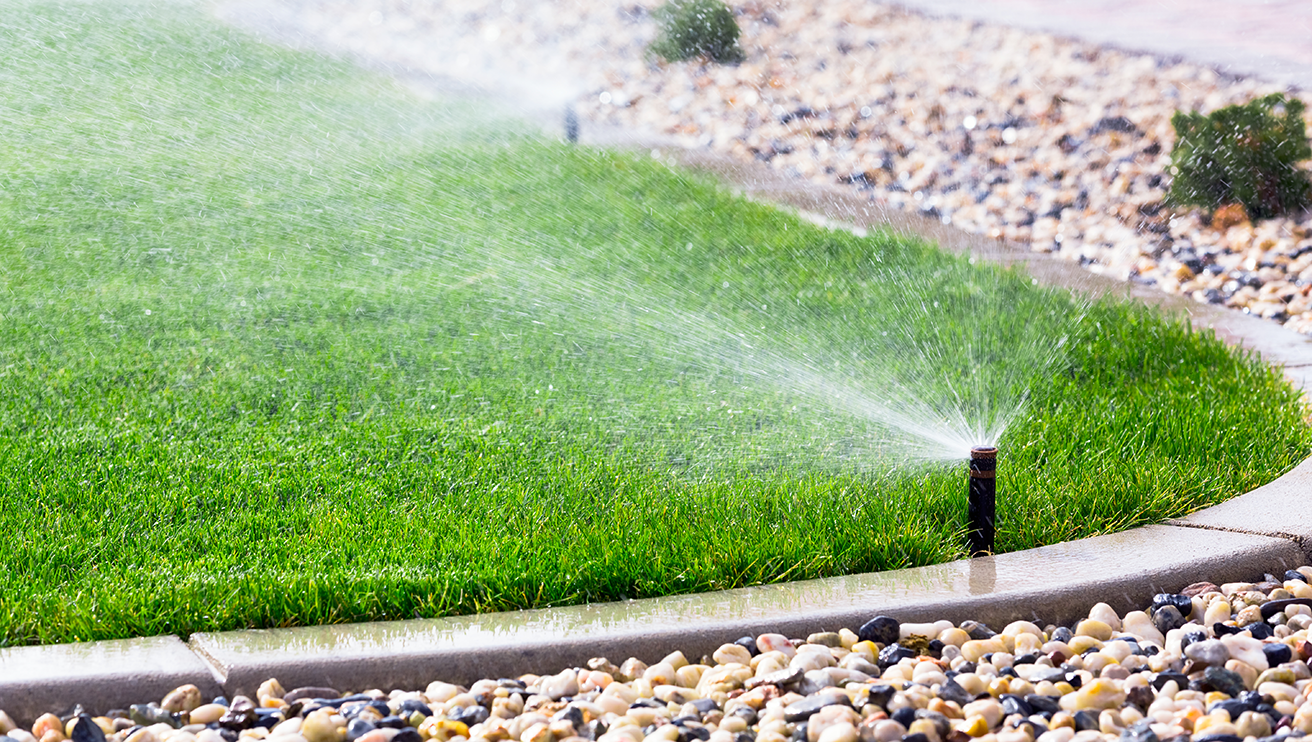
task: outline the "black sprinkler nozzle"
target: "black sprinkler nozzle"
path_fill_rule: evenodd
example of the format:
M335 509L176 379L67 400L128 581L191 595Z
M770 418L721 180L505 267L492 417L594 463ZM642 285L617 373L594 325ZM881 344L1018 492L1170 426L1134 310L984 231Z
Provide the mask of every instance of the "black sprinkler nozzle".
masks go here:
M994 548L996 516L995 508L997 447L992 446L975 446L971 451L968 485L968 522L967 547L971 557L993 555Z

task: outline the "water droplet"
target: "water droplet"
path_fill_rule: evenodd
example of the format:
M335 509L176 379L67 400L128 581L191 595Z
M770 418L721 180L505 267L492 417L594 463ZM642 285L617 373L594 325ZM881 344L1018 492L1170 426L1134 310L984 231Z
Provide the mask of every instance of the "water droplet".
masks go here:
M602 105L607 105L611 103L612 97L611 92L603 91L598 95L599 101Z
M977 124L977 120L976 117L972 115L967 115L963 121L963 125L965 129L969 130L973 130Z
M1012 144L1016 142L1018 137L1017 131L1012 127L1007 127L1002 133L1002 141L1007 144Z
M153 312L149 309L145 309L145 315L151 315L152 313Z
M864 118L869 118L873 113L872 109L868 106L863 106L860 110L860 115Z
M726 289L730 286L729 282L726 281L722 283L722 288Z

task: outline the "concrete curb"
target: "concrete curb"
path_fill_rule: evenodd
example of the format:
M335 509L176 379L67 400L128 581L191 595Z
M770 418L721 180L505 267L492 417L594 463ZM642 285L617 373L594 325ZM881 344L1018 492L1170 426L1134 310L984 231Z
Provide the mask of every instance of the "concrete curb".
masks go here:
M24 725L46 711L67 712L76 701L94 712L159 698L176 685L193 681L209 694L252 694L262 680L276 676L288 688L311 685L357 690L368 688L421 688L434 679L466 683L481 677L502 677L582 665L589 657L606 656L617 661L632 655L652 661L677 648L695 657L744 635L776 630L792 636L856 626L880 613L908 621L976 619L999 625L1020 619L1070 624L1100 600L1122 612L1141 607L1156 593L1176 591L1195 580L1243 581L1308 563L1304 551L1293 539L1206 528L1156 525L1010 554L918 568L665 598L426 620L197 634L185 645L176 637L0 649L0 706ZM1257 493L1265 498L1305 493L1312 470L1312 460Z

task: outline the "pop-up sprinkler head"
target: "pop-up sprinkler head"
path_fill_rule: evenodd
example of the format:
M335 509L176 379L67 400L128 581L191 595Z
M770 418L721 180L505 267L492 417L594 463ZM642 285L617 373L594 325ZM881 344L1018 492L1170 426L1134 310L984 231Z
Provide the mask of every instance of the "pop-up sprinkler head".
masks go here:
M998 449L993 446L977 446L971 449L968 486L968 523L967 546L971 557L991 555L994 549L995 521L996 464Z

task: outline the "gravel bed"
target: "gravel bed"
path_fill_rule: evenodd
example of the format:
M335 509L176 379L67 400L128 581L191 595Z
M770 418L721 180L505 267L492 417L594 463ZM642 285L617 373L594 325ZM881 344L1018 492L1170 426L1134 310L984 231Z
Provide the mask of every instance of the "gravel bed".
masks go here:
M479 680L467 688L436 680L420 691L285 689L273 678L262 684L254 697L203 699L195 685L180 686L161 700L92 716L79 708L64 717L46 713L25 730L0 711L0 742L424 742L895 742L1066 742L1200 740L1235 742L1299 737L1312 730L1312 673L1307 662L1312 655L1312 566L1256 583L1196 583L1175 594L1157 594L1150 605L1122 616L1102 603L1072 627L1017 621L996 631L978 622L903 623L880 615L857 627L798 639L770 633L722 645L711 657L690 658L677 651L650 665L632 657L617 665L605 657L549 675Z
M735 2L748 61L736 67L652 63L644 52L655 31L648 2L484 0L280 0L259 11L231 5L225 14L235 22L258 26L276 15L280 27L335 49L508 92L518 104L539 111L572 103L584 119L673 138L678 143L760 160L802 178L861 189L880 206L918 211L966 230L1052 252L1105 273L1265 317L1303 333L1312 333L1312 215L1250 222L1232 210L1216 215L1162 206L1170 180L1171 116L1176 109L1208 111L1276 90L1258 81L1230 79L1207 68L1030 32L960 20L925 17L891 5L855 0L820 0L808 3Z

